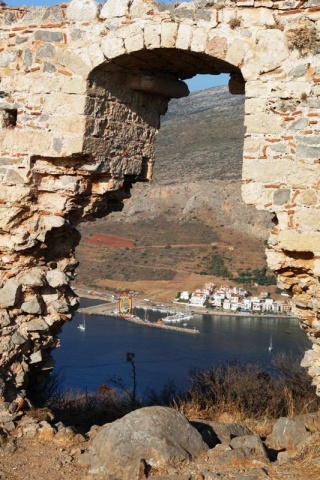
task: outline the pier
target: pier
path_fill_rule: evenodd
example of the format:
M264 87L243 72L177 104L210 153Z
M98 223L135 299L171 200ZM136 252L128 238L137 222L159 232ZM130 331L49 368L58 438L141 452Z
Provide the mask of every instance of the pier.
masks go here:
M114 311L117 307L117 302L114 303L112 308L110 303L105 303L89 307L84 308L80 308L78 311L87 315L93 315L110 316L115 318L119 318L119 320L124 320L138 325L142 325L148 327L161 329L174 331L183 333L192 334L198 334L201 332L195 328L182 327L164 324L160 324L147 321L143 320L136 316L125 317L121 317Z

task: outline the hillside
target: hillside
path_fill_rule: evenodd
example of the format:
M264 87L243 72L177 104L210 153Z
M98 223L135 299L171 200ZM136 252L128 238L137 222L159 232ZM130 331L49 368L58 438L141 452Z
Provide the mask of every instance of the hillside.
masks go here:
M168 112L163 118L161 124L161 129L158 135L156 145L155 183L163 185L208 180L241 180L243 139L245 131L243 124L244 110L244 96L230 95L227 87L216 87L193 93L188 97L170 101Z
M186 98L171 101L167 114L163 117L156 143L156 159L153 184L134 184L131 198L127 200L122 212L112 213L107 218L81 225L82 241L77 251L80 264L78 271L78 283L84 285L123 288L123 282L140 282L139 289L146 287L150 291L152 282L174 282L178 277L182 281L173 288L184 287L191 275L207 273L216 276L208 267L213 255L221 257L228 271L236 277L241 270L261 268L265 265L264 246L271 224L270 216L243 204L240 187L244 130L243 124L244 108L244 97L230 95L226 87L216 87L192 94ZM130 247L109 246L103 239L103 235L122 237L134 241ZM95 241L94 235L100 233L99 240ZM203 283L202 277L196 281Z

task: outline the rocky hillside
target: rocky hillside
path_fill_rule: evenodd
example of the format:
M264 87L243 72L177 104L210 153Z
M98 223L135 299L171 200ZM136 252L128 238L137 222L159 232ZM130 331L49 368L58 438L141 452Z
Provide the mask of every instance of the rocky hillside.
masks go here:
M157 140L155 172L155 182L163 185L185 183L207 180L239 180L241 176L243 140L245 130L243 125L244 109L244 96L230 95L227 87L216 87L193 93L188 97L170 101L168 112L163 118Z
M213 211L209 217L214 217L238 230L264 238L268 235L270 218L268 214L259 213L252 207L244 205L241 196L240 184L242 164L243 139L245 134L244 121L244 96L237 96L229 94L227 87L216 87L191 94L189 97L170 102L167 114L162 118L161 127L156 143L156 160L154 170L154 181L152 185L135 185L132 197L127 203L121 215L113 214L104 221L108 224L119 222L134 223L141 217L147 216L151 219L161 215L169 209L172 219L188 220L191 212L205 218L209 224L208 211Z
M162 118L161 127L156 143L156 158L153 184L134 184L131 198L127 200L121 213L113 213L106 218L82 226L83 240L77 253L81 263L79 274L82 278L99 277L129 280L135 279L154 280L171 280L178 270L201 272L202 255L199 250L216 242L221 246L236 247L236 253L230 254L226 261L235 275L241 268L261 268L265 263L263 241L267 238L271 225L270 215L243 204L240 186L244 130L244 97L230 95L226 87L215 87L192 94L186 98L171 101L166 115ZM89 239L97 232L108 235L113 235L132 239L148 258L141 261L141 252L132 251L121 259L123 274L118 267L119 257L113 249L104 248L99 250L99 245L90 250ZM167 245L192 248L179 260L175 254L170 260L171 267L163 260L169 256L159 250L161 245L164 249ZM156 273L153 266L158 265Z

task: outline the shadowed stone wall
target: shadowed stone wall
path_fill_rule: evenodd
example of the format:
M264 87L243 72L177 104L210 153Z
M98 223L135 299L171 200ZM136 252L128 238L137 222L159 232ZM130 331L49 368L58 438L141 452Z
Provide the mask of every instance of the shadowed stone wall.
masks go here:
M0 327L1 331L0 396L11 402L22 388L42 388L43 373L53 368L49 352L57 345L57 334L76 309L78 300L70 287L77 264L74 253L80 237L75 227L83 220L105 215L111 211L120 209L124 198L129 197L132 182L151 180L154 157L153 141L159 125L159 117L166 111L168 100L189 94L183 80L199 73L230 73L230 93L245 93L245 135L243 173L243 197L245 202L275 213L267 253L269 266L276 272L280 284L294 295L295 311L313 342L313 349L307 352L303 361L320 390L320 192L319 166L320 156L319 117L320 113L320 58L319 53L320 8L318 0L276 2L271 0L205 1L161 5L151 0L109 0L101 6L93 0L72 0L71 3L48 8L0 8L0 150Z

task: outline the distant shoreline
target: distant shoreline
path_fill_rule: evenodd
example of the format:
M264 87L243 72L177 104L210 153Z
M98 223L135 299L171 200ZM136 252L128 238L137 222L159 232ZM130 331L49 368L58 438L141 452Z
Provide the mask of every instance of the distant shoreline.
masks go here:
M201 308L192 311L194 315L202 315L206 314L214 316L231 316L243 318L251 317L258 318L274 318L293 319L298 320L298 318L291 315L277 314L270 314L248 313L240 313L238 312L210 310L206 308ZM97 291L86 290L83 288L75 288L75 290L79 292L79 296L84 298L100 300L111 303L109 299L105 297L106 295ZM155 304L151 298L149 302L147 302L138 296L137 297L139 300L139 305L135 308L152 309L156 309L157 304ZM171 304L166 303L161 305L161 307L169 309L176 308L178 311L177 305L180 305L184 307L184 304ZM116 304L116 300L112 303Z

